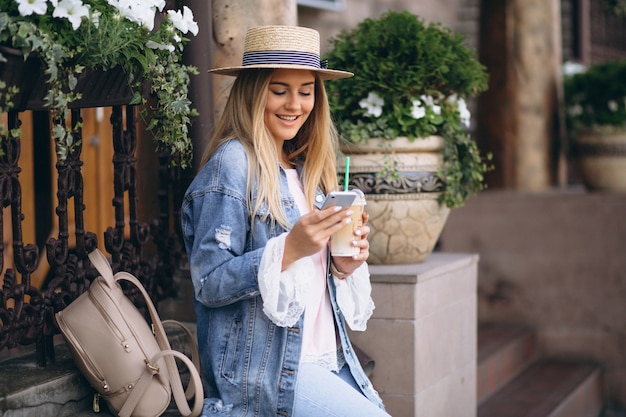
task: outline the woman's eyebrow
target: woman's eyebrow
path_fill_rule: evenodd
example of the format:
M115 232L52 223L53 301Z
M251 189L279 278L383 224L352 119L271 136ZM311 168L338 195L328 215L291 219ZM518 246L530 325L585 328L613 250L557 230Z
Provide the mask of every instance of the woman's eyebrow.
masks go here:
M273 81L269 83L271 84L269 85L279 85L287 87L291 86L290 85L289 83L278 81ZM315 83L315 81L311 81L301 84L300 87L302 87L312 85L316 84Z

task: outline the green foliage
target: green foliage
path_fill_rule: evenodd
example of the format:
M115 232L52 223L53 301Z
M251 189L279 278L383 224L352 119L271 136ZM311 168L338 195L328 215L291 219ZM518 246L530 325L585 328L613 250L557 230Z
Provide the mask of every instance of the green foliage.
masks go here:
M606 0L604 1L606 9L612 12L617 16L626 17L626 0Z
M0 80L0 114L8 111L12 109L13 105L12 101L14 96L19 92L18 88L14 86L7 86L4 81ZM0 145L1 145L3 137L6 135L5 131L6 129L4 124L0 123ZM22 132L18 129L14 129L8 132L8 134L13 137L20 137ZM4 156L4 150L0 147L0 156Z
M325 55L330 67L354 72L355 77L326 84L330 105L342 140L360 144L373 137L390 139L403 135L411 139L441 134L445 140L444 160L445 168L441 174L447 185L440 201L452 208L461 206L466 198L484 188L484 175L488 167L479 151L466 129L469 124L469 111L464 100L475 97L487 88L488 76L484 67L477 60L474 53L464 45L465 37L450 30L437 23L427 25L419 17L407 12L388 11L379 18L362 20L353 30L345 31L331 39L331 50Z
M587 70L564 76L564 92L566 121L569 131L575 134L581 131L587 131L609 127L622 130L626 129L626 73L626 60L621 61L610 61L592 65Z
M64 122L68 117L68 105L82 96L75 90L78 78L85 68L107 71L120 65L128 76L129 84L135 93L132 104L143 104L142 113L153 133L157 149L172 153L180 152L180 165L184 168L190 165L192 158L192 145L188 133L188 126L196 112L188 98L189 75L196 74L198 69L182 64L182 53L187 40L175 26L171 19L165 18L152 31L143 25L125 18L105 0L84 0L90 8L89 17L83 17L79 27L73 28L69 20L52 17L53 4L49 3L47 14L20 16L15 0L0 0L0 44L21 50L25 59L30 58L40 59L48 88L45 103L50 110L55 124L52 129L58 157L63 161L77 144L71 129ZM142 83L150 86L154 105L148 109L148 99L141 94ZM9 92L6 85L0 85L0 106ZM9 101L5 100L1 111L6 111ZM0 54L0 62L5 58Z

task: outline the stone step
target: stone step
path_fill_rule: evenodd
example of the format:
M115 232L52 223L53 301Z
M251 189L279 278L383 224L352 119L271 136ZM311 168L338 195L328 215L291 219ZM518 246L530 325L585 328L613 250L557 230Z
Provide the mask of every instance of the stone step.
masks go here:
M484 323L479 325L477 337L478 352L477 357L477 417L598 417L602 409L601 372L599 365L587 362L552 358L537 358L535 337L532 331L522 325L495 323Z
M43 368L37 366L34 352L29 352L4 359L0 361L0 417L40 417L44 416L67 417L78 417L91 416L108 417L114 415L104 411L98 414L92 412L93 398L94 391L77 369L65 343L58 335L55 341L55 349L56 361ZM186 334L176 326L166 328L172 348L188 354L190 351ZM173 406L163 416L172 417L181 415ZM184 323L190 329L195 338L195 323Z
M528 329L520 325L492 323L483 323L478 326L477 339L477 404L479 405L514 378L531 364L536 359L535 348L535 338L533 333Z
M602 409L602 403L600 369L596 364L556 359L539 359L510 382L481 404L478 408L477 417L598 417Z

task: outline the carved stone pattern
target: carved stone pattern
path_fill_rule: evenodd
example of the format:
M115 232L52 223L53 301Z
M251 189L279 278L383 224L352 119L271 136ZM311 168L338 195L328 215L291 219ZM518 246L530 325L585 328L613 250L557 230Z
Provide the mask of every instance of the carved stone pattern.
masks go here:
M626 155L626 144L622 143L604 143L588 144L576 144L575 150L578 156L622 156Z
M396 178L389 175L383 176L377 173L371 172L359 172L350 174L349 185L359 189L366 194L371 194L375 195L382 194L402 194L425 193L438 193L443 191L444 183L439 177L436 172L423 171L419 172L398 172ZM340 184L342 187L344 179L340 177Z

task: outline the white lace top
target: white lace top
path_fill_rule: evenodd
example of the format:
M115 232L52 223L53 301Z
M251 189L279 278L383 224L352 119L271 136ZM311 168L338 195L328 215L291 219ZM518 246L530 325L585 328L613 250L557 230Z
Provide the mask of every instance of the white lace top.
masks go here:
M343 364L343 357L337 343L332 306L326 282L326 270L327 248L312 256L300 259L281 272L282 260L286 233L268 240L261 262L259 273L259 284L265 314L276 324L283 327L293 326L304 312L302 362L313 362L332 370L339 370ZM337 294L337 302L351 330L365 331L367 321L373 312L374 304L371 298L371 288L367 266L365 262L350 276L343 280L334 278ZM302 215L309 210L296 169L286 170L290 190Z

